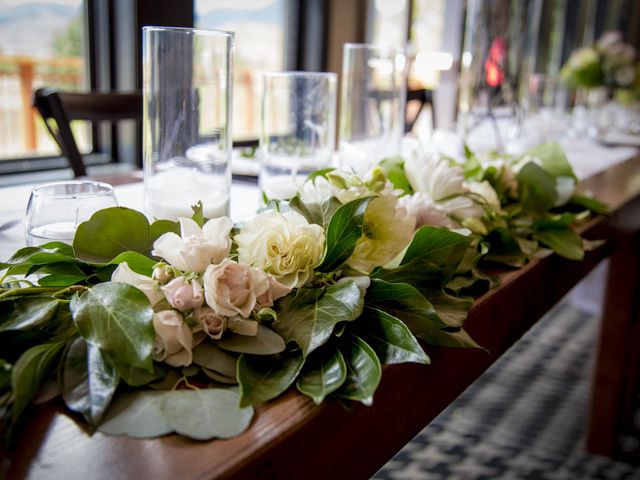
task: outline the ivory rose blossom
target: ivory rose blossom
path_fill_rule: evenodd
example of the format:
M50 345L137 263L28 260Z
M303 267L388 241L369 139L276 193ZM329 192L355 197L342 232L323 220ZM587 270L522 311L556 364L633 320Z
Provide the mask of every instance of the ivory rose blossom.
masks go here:
M290 289L272 279L265 273L246 264L238 263L226 258L218 264L207 267L202 278L204 286L206 302L216 314L230 317L239 315L247 319L255 307L270 306L276 299L289 293ZM259 299L267 304L260 304Z
M204 302L204 293L203 288L197 280L188 281L183 277L179 277L172 280L167 284L161 288L165 295L167 300L172 307L182 312L201 307Z
M216 313L209 306L203 306L203 307L195 309L193 315L195 319L202 329L211 339L218 340L220 339L226 327L227 322L226 318Z
M166 233L161 236L154 242L153 255L161 257L174 267L182 271L201 273L212 263L218 263L228 256L231 246L231 241L229 234L233 225L228 216L209 220L201 229L193 219L180 218L181 237L172 232Z
M324 255L325 241L325 235L323 229L319 225L309 224L303 216L294 211L282 213L270 209L257 215L244 226L234 239L238 246L238 261L243 264L247 264L265 271L287 287L292 288L302 287L312 276L315 267L319 265Z
M119 264L115 271L112 274L111 281L114 282L124 283L136 287L144 293L153 307L165 298L163 293L153 279L137 273L132 270L125 261Z
M180 314L174 310L165 310L153 314L153 325L156 335L155 343L152 354L155 361L163 361L172 366L177 367L190 365L192 362L193 337L190 329Z

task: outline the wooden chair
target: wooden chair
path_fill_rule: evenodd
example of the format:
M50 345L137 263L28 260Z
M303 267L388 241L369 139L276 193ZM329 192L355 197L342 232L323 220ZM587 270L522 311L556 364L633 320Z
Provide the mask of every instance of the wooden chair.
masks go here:
M433 103L433 91L425 89L417 89L415 90L407 90L406 103L405 133L411 132L425 105L429 105L431 109L432 124L435 129L435 115ZM415 105L412 108L411 105Z
M107 121L112 122L128 119L142 121L142 93L74 93L62 92L49 88L40 88L34 92L33 104L42 117L49 132L59 147L63 155L67 158L76 177L86 176L86 169L69 123L74 120L83 120L93 122Z

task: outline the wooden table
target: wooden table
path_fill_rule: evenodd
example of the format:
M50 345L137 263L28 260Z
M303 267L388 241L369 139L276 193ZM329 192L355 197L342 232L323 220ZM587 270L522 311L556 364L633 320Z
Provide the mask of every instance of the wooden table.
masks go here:
M630 225L640 217L640 159L639 155L583 182L582 187L610 205L614 214L612 218L598 217L579 227L586 237L607 239L606 244L587 254L584 262L572 262L553 255L532 262L522 269L501 273L501 286L478 298L469 314L465 327L478 342L490 350L490 354L473 350L428 348L433 365L404 364L386 368L372 407L357 405L350 413L332 400L319 406L293 391L258 409L250 429L234 439L197 442L173 435L153 440L109 437L99 433L87 437L79 417L63 412L60 403L36 407L10 463L4 464L9 478L95 479L156 478L194 479L217 478L368 478L445 408L571 288L605 257L612 256L612 271L633 270L624 259L638 255L638 245L628 244L617 252L620 225ZM620 285L610 282L609 301L624 302L615 308L610 305L605 308L606 315L637 307L638 299L633 297L633 288L620 289ZM601 429L615 423L610 416L615 410L596 410L591 422L592 432L601 436ZM599 365L619 365L621 355L609 347ZM601 395L597 384L595 397L614 404L617 392ZM616 375L618 388L623 388L626 375ZM598 441L607 448L613 439L609 436ZM616 328L628 328L624 319L618 319Z

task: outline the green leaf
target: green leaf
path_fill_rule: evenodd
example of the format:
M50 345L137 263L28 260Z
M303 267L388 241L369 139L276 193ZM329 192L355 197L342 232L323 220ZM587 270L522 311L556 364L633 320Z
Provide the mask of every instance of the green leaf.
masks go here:
M542 168L555 177L569 177L577 181L577 179L562 147L557 142L549 142L537 146L527 151L524 155L528 155L540 159L542 163Z
M203 227L206 221L203 210L203 206L202 201L199 200L196 204L191 206L193 213L191 219L201 228Z
M413 190L406 176L404 168L404 159L399 156L383 159L380 163L381 168L385 171L387 177L396 189L400 189L406 194L412 194Z
M580 207L583 207L595 213L601 214L605 214L609 213L609 209L607 205L590 196L574 193L570 200L570 204L576 205Z
M381 310L374 308L366 308L364 313L366 325L360 331L360 335L376 353L382 364L394 364L412 362L428 364L430 360L409 329L401 320Z
M327 228L326 239L327 250L323 262L317 269L318 271L327 272L333 271L343 264L351 255L354 251L357 240L361 237L365 211L371 201L374 197L370 196L351 201L339 207L332 216Z
M440 267L445 271L452 273L461 261L470 245L472 240L471 238L444 228L429 226L423 226L415 232L414 236L402 260L401 265L408 263L419 257L422 261L429 262Z
M216 371L205 368L202 368L202 372L208 377L216 382L228 385L237 385L238 383L237 378L236 380L235 376L230 376L224 375Z
M122 381L124 381L128 386L137 387L147 385L160 379L166 376L167 370L166 365L158 362L153 362L153 368L151 372L146 369L135 367L130 364L120 363L111 358L108 358L109 363L113 366L120 376Z
M256 356L243 354L239 357L237 369L237 377L240 387L241 397L240 406L242 407L265 402L276 397L285 391L295 380L304 365L304 357L298 352L286 352L272 357Z
M28 405L37 395L43 382L48 378L58 363L60 354L65 342L56 342L37 345L25 351L15 364L12 370L12 388L14 399L11 410L11 418L14 425L15 425L23 411Z
M415 316L420 322L427 321L433 323L436 328L445 328L449 325L440 318L432 304L416 288L409 284L405 283L389 283L379 279L372 279L371 284L366 293L365 302L367 306L379 308L392 315L402 319L408 316Z
M223 351L215 345L210 343L202 343L193 350L193 363L201 366L209 370L215 371L228 377L235 379L237 367L237 358Z
M315 352L308 357L296 383L297 389L302 393L312 398L315 404L319 404L323 401L325 397L339 388L346 381L347 371L346 363L340 351L334 348L322 349Z
M173 429L164 415L162 409L162 401L166 392L160 391L145 390L118 395L112 403L98 429L100 432L111 435L126 435L136 438L151 438L160 436L170 433Z
M250 336L228 333L216 342L217 346L225 350L240 353L246 353L258 355L272 355L284 351L286 345L282 337L270 329L259 324L256 336Z
M336 392L339 397L351 400L360 401L367 406L373 404L373 396L381 378L381 365L375 352L365 341L354 335L350 335L345 340L340 349L346 363L347 371L347 377L344 383Z
M523 266L526 262L527 258L523 253L518 242L511 232L505 228L496 228L489 233L485 238L485 240L489 246L489 252L481 260L485 262L491 262L502 263L510 266L519 267Z
M308 175L308 181L313 181L318 177L322 177L326 178L326 175L331 172L335 170L335 168L327 168L316 170L312 172Z
M328 287L324 291L320 289L298 289L296 295L287 296L278 303L278 321L273 324L274 330L282 336L286 342L295 342L301 349L305 357L314 350L324 344L330 337L336 325L340 322L348 322L357 319L361 314L364 304L363 294L359 287L353 282L345 282Z
M118 255L109 263L115 265L126 262L130 269L139 274L151 277L156 262L145 256L137 252L127 251Z
M158 219L153 222L150 226L150 233L149 246L152 247L154 242L161 236L166 233L174 233L180 236L181 232L180 224L174 221L163 219Z
M580 261L584 259L584 254L582 238L569 227L562 228L557 228L540 230L533 233L533 237L537 240L546 245L558 254L568 259Z
M413 285L421 290L427 290L438 289L444 282L445 276L441 268L434 264L418 257L396 268L386 269L381 267L377 267L371 272L370 277L372 278L383 280L389 283L407 283Z
M335 212L341 205L340 201L336 198L332 196L325 200L320 204L306 204L301 200L298 194L289 201L289 207L296 211L305 217L308 222L317 224L323 227L326 227Z
M473 299L469 297L458 297L450 295L442 291L438 292L431 292L429 296L429 300L441 320L450 328L458 328L462 326L473 303Z
M5 391L10 389L11 385L11 375L12 365L3 360L0 359L0 393L4 393Z
M234 389L227 389L209 388L194 390L182 390L166 392L162 400L162 411L172 429L178 434L199 440L209 440L213 438L230 438L238 435L249 427L253 414L253 410L250 406L244 407L239 407L239 393Z
M155 334L152 322L153 311L146 296L138 288L122 283L108 282L99 284L82 294L74 303L72 307L73 318L80 333L86 341L100 348L115 367L122 365L140 368L150 373L154 370L151 354L155 339Z
M59 299L52 297L25 296L19 297L14 300L2 302L0 306L0 332L11 331L27 331L35 329L43 329L47 331L54 331L50 322L56 314L59 303Z
M82 282L86 280L86 275L62 274L50 274L39 279L37 283L41 286L53 286L66 287L74 285Z
M111 401L119 382L119 376L113 367L109 365L98 348L90 344L81 338L77 338L71 345L67 353L64 363L62 377L62 395L66 405L71 410L81 413L90 425L96 427L100 422Z
M557 199L556 182L553 176L535 163L531 162L525 165L520 171L517 176L520 199L524 209L539 214L543 214L553 207Z
M73 246L76 255L79 259L93 263L108 263L123 252L130 251L146 254L150 238L150 225L145 215L135 210L123 207L112 207L98 211L87 221L80 224L74 237Z

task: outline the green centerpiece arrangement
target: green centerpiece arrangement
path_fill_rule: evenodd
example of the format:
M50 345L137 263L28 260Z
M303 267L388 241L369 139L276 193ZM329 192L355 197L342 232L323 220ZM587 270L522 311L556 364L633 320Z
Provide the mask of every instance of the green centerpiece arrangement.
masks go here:
M332 168L313 173L296 196L285 202L269 202L262 212L236 227L229 218L204 219L202 205L194 205L192 218L149 222L143 213L121 207L103 209L79 226L72 245L57 242L20 249L1 266L0 294L0 411L5 439L17 439L29 404L60 397L68 409L83 416L92 431L146 438L175 433L200 440L234 437L250 427L255 405L269 401L294 388L317 404L326 401L373 403L385 364L430 362L423 345L481 349L462 327L474 297L494 286L496 279L482 271L487 263L520 267L533 257L553 252L579 262L590 245L572 229L576 222L605 207L592 198L576 193L576 178L558 144L545 144L517 157L468 153L462 163L418 146L404 158L387 159L362 177Z

